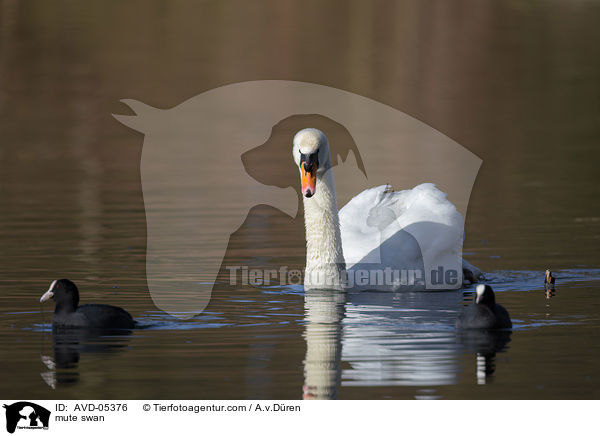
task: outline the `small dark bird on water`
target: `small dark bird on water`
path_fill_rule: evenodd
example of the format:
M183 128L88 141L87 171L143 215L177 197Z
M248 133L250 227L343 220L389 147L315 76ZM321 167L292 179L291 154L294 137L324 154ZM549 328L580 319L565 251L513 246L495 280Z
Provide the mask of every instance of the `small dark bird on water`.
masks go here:
M76 285L71 281L66 279L52 281L49 289L40 297L40 303L53 298L55 303L55 310L52 317L52 322L53 328L82 328L104 330L133 329L136 324L130 314L125 310L121 308L104 304L88 304L79 306L79 293Z
M551 269L546 269L545 278L545 287L549 287L554 288L555 284L555 278L552 274L550 270Z
M512 328L512 323L508 311L502 306L495 303L495 295L490 285L479 284L476 289L476 296L473 304L464 307L456 322L456 327L460 329L503 329Z

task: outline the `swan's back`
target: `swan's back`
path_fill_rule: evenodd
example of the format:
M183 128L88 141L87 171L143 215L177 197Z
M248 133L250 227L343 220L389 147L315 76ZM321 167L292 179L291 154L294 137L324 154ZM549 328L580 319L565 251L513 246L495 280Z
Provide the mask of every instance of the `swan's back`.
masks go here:
M427 274L430 267L437 265L451 265L462 275L460 252L463 236L463 220L456 208L447 198L446 194L430 183L424 183L410 190L398 191L391 191L389 186L384 185L366 190L355 197L339 212L343 251L348 270L382 268L421 270L425 272L425 281L429 287ZM374 289L397 290L397 286L382 286Z

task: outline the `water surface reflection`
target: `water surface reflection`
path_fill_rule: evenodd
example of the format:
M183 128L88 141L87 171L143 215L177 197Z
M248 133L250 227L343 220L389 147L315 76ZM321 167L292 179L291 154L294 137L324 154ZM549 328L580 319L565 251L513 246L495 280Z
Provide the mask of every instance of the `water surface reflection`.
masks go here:
M491 378L495 370L495 356L497 352L506 351L511 331L457 331L454 327L454 322L463 300L463 292L378 293L370 292L344 294L327 290L306 292L305 309L307 351L304 366L305 376L304 399L336 399L339 383L343 386L440 386L458 383L459 374L463 372L461 356L465 353L472 353L477 366L478 383L484 383Z
M342 351L342 322L344 318L346 296L344 292L325 290L310 290L305 293L305 315L306 323L305 338L307 346L306 357L304 363L305 382L303 388L303 399L336 399L340 376L340 363Z
M123 330L112 332L99 332L80 329L54 329L51 334L52 346L52 354L46 354L45 345L42 345L41 361L48 369L40 374L48 386L54 389L60 386L76 385L80 380L79 362L82 354L108 355L124 351L128 346L128 337L132 332L128 330Z

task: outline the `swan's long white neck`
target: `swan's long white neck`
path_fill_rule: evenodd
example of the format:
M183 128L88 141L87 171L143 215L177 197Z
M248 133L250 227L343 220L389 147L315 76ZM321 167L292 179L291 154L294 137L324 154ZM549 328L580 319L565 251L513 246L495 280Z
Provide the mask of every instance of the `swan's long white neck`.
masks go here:
M303 196L307 247L305 279L305 289L342 289L343 277L345 273L345 264L342 247L336 193L332 170L319 169L317 173L316 192L310 199Z

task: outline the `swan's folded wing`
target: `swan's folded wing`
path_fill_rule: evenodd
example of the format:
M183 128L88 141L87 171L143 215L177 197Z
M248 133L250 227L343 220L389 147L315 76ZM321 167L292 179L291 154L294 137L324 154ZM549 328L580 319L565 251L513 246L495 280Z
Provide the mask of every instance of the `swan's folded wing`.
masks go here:
M463 220L456 208L447 198L446 194L430 183L424 183L410 190L393 192L385 185L366 190L355 197L340 211L340 224L344 254L348 268L359 263L378 263L399 268L412 268L418 265L424 266L427 288L431 287L429 272L441 266L446 270L451 268L461 272L460 257L463 235Z
M347 267L350 267L363 259L365 255L373 251L381 244L382 230L394 222L404 209L403 200L406 191L395 192L391 191L389 185L382 185L364 191L353 198L340 210L339 215L343 249Z

